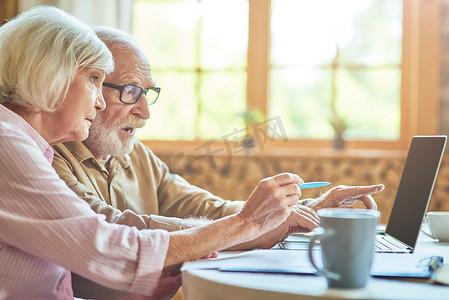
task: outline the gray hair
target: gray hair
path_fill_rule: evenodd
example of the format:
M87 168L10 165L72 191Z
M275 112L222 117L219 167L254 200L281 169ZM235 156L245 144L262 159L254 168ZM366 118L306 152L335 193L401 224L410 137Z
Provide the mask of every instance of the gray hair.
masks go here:
M124 31L110 27L106 26L93 26L92 28L99 38L107 45L109 49L114 48L124 49L133 48L138 49L136 41L131 35Z
M57 8L50 6L38 6L19 15L0 27L0 103L10 102L28 109L39 109L50 112L56 110L62 103L78 71L85 68L96 68L108 73L112 72L114 65L112 55L106 46L96 35L90 27L82 23L71 15Z

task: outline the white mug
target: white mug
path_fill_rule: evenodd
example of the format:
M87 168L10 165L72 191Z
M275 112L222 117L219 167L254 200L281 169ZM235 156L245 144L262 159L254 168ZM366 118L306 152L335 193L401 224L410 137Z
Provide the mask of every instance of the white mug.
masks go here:
M421 231L430 237L436 239L440 242L449 242L449 211L431 211L426 214L425 221L428 225L430 232L427 232L425 229L421 228Z
M317 212L320 218L320 226L314 230L309 245L309 258L312 264L319 273L326 277L327 281L329 287L354 288L364 287L368 279L374 251L375 235L380 214L377 210L356 209L328 208L330 209L322 209ZM320 240L321 252L323 268L319 268L315 262L312 250L317 239Z

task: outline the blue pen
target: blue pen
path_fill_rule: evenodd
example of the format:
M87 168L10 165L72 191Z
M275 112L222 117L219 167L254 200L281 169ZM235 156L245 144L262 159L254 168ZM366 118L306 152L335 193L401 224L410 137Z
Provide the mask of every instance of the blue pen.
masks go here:
M326 186L332 184L329 182L306 182L298 187L301 189L313 188Z

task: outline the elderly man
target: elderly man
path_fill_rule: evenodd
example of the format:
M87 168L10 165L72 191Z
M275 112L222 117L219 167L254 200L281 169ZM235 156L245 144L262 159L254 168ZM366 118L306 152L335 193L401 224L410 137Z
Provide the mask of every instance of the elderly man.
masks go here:
M226 201L204 190L190 184L179 176L171 173L166 165L146 147L134 138L136 129L142 127L150 115L148 106L154 103L157 99L159 92L152 79L150 66L144 54L138 49L132 37L123 32L108 27L95 27L96 33L106 44L115 58L115 71L107 76L103 85L103 94L107 105L106 109L98 114L91 126L88 139L83 142L70 142L55 146L54 168L71 189L91 205L93 210L106 216L107 221L136 227L140 229L165 229L169 231L179 230L199 225L240 211L244 201ZM341 205L350 205L359 200L369 209L377 209L371 194L383 191L383 184L363 187L335 187L317 199L302 200L306 205L297 204L287 221L273 231L251 242L240 245L235 249L270 248L282 238L293 232L308 230L316 215L313 209L324 207L337 207ZM74 274L74 291L80 290L89 291L87 282ZM102 290L103 298L118 296ZM87 293L78 296L92 297L99 296Z

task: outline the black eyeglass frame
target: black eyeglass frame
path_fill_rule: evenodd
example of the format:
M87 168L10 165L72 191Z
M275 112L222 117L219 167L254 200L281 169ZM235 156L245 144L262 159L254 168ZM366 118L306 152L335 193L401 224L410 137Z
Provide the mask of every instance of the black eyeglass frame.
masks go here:
M119 99L121 103L128 104L134 104L138 102L143 94L146 96L148 91L151 89L157 93L156 98L150 102L148 102L148 105L153 105L157 100L159 96L161 89L160 87L151 87L147 89L145 89L140 86L132 84L118 85L112 83L104 82L103 81L103 86L104 86L116 89L120 91L120 95ZM124 91L127 86L131 86L139 88L141 91L135 102L126 102L122 100L122 95Z

